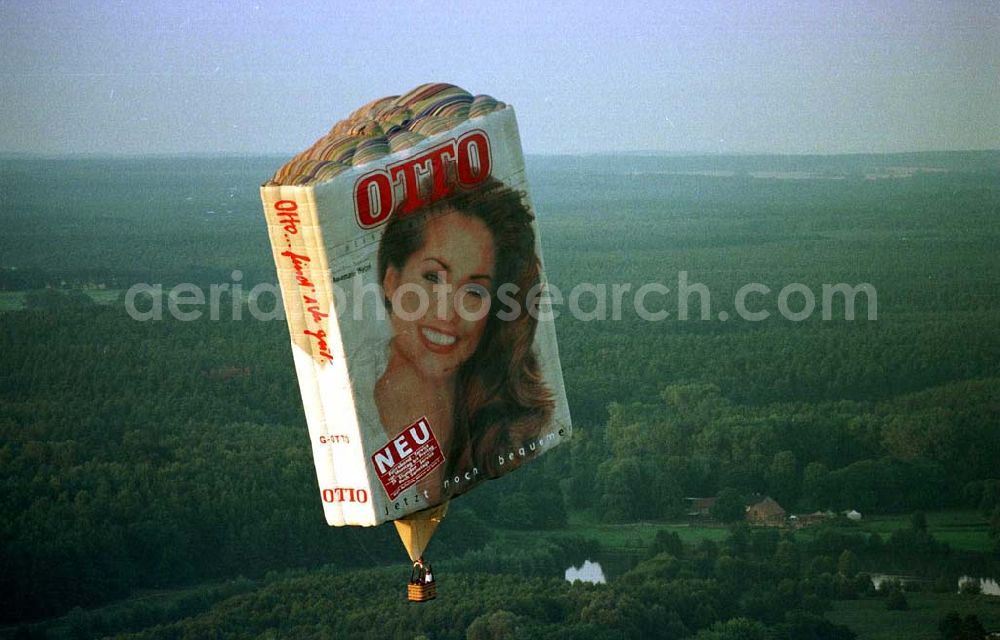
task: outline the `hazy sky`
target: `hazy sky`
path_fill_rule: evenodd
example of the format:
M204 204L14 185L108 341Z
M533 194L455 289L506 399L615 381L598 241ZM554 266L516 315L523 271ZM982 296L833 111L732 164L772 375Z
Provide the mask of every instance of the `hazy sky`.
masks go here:
M158 1L103 2L0 0L0 152L87 153L290 153L304 148L350 111L373 98L403 92L424 81L449 81L476 93L488 93L515 106L527 153L627 151L823 153L1000 148L1000 1L830 3L826 2L523 2L262 2Z

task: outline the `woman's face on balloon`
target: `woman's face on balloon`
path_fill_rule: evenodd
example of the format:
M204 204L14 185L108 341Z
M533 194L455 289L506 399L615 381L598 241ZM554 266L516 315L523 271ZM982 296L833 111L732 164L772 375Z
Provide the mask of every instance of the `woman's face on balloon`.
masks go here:
M390 300L394 350L407 360L423 375L433 378L447 377L455 373L476 351L486 326L495 270L495 249L493 235L481 220L453 211L429 218L423 229L423 245L407 259L402 268L388 267L382 284L386 297Z

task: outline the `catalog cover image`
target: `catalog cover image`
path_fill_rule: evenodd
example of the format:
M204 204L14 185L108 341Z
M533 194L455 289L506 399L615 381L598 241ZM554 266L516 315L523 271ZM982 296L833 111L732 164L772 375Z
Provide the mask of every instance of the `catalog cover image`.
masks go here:
M281 168L261 190L321 492L328 523L373 525L438 505L482 482L515 469L571 436L571 429L553 323L545 303L542 255L513 108L486 96L474 96L455 86L437 83L367 104Z

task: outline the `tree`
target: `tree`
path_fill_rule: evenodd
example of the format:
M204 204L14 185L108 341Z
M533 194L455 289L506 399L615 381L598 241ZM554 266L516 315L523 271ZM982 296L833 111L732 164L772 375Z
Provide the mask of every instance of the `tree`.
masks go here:
M832 502L828 495L829 471L826 465L821 462L811 462L804 468L802 486L803 502L811 508L817 509L830 507Z
M540 490L529 493L525 492L507 493L502 496L498 502L496 522L502 527L514 529L551 529L564 527L566 523L566 515L562 497L555 488L543 486Z
M466 633L467 640L512 640L518 637L519 625L519 617L508 610L498 610L480 616L473 620Z
M785 450L777 452L773 457L767 473L767 479L769 493L777 498L782 504L794 504L797 498L799 484L797 472L797 463L795 455L792 451Z
M883 431L883 444L892 455L901 460L910 461L920 458L937 461L956 456L954 430L947 413L943 408L930 408L914 413L901 414L890 419Z
M938 629L941 636L942 640L959 640L962 628L962 620L960 615L954 611L950 611L946 616L941 619L938 625Z
M976 595L980 594L982 590L980 580L974 579L967 579L961 582L960 587L961 593L967 595Z
M989 535L993 541L993 545L994 554L1000 555L1000 506L994 510L990 520L990 524Z
M639 518L644 503L639 496L643 488L641 484L641 464L634 456L629 458L607 460L598 467L598 484L601 491L600 506L602 519L606 522L622 522Z
M986 637L986 632L984 627L978 618L975 614L969 614L962 621L959 639L964 640L984 640Z
M745 519L745 503L742 495L735 489L726 487L720 491L715 501L710 510L710 515L716 520L723 522L735 522Z
M905 596L901 590L894 589L890 591L886 600L886 609L891 610L897 610L904 611L909 609L909 605Z
M858 557L850 550L844 550L840 555L838 559L837 568L838 573L848 578L852 578L857 574L859 567Z
M680 537L676 532L660 529L656 534L648 555L653 556L663 553L667 553L674 557L678 558L682 556L684 550L682 541Z
M799 549L794 543L788 540L784 540L778 543L777 548L773 557L773 563L776 569L781 575L794 578L798 576L800 565Z
M696 640L764 640L767 636L767 628L759 621L747 618L735 618L722 622L718 622L712 625L709 629L700 631L695 637Z
M975 614L970 614L963 619L957 612L951 611L939 622L938 629L942 640L984 640L986 637L986 632L984 627Z
M1000 509L1000 480L994 479L990 479L982 481L982 488L980 498L976 506L986 514L993 510Z

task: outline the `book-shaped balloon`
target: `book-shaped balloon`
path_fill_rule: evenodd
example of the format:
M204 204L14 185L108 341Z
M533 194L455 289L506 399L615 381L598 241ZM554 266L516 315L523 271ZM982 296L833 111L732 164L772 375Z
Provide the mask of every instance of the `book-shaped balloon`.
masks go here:
M571 427L550 308L546 307L540 246L514 112L507 104L445 84L425 84L401 96L386 97L360 108L276 172L261 191L326 518L330 525L374 525L420 512L437 518L449 499L532 460L570 437Z

